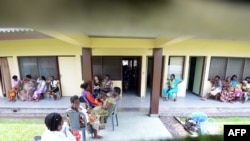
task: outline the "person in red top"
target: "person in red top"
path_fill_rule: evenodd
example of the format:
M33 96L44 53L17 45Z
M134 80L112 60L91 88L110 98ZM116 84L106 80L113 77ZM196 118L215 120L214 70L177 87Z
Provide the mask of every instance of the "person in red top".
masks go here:
M92 109L93 108L97 106L99 106L103 104L103 101L97 98L93 98L95 97L90 93L90 87L89 83L84 83L80 85L80 89L81 87L83 91L82 92L82 96L86 98L88 101Z

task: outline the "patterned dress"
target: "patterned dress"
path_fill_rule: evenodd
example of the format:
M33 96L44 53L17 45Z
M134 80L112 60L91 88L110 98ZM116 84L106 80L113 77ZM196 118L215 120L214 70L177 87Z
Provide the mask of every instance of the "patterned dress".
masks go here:
M221 101L224 102L232 101L235 97L233 90L231 86L231 82L229 81L225 81L223 84L222 90L220 98Z

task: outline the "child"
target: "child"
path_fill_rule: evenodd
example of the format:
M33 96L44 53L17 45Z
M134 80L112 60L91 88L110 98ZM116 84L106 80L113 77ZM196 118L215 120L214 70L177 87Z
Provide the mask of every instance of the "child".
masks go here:
M80 121L83 122L89 122L89 118L88 117L89 115L87 114L87 110L82 108L80 105L80 101L78 96L74 95L76 96L73 96L70 98L71 106L67 111L73 111L80 112L80 116L82 114L84 116L85 116L87 121ZM105 127L100 125L98 122L99 120L98 121L96 117L96 120L91 119L93 118L91 114L91 116L90 120L91 118L90 124L91 124L93 128L93 132L94 136L93 138L98 139L104 138L102 136L98 135L97 131L101 129L104 129Z
M7 96L9 101L15 102L16 101L16 97L17 93L18 92L20 88L21 82L16 75L13 75L12 78L13 80L12 85L13 85L11 90L8 91L8 96Z

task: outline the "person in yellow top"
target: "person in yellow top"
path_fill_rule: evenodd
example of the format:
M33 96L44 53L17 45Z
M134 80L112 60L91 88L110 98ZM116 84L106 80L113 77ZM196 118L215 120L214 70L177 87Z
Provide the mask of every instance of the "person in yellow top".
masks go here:
M110 97L106 97L106 98L102 106L96 106L96 107L92 109L91 114L94 114L99 116L102 117L108 116L109 108L113 105L115 105L117 100L119 99L121 90L119 87L114 87L112 91L112 96Z

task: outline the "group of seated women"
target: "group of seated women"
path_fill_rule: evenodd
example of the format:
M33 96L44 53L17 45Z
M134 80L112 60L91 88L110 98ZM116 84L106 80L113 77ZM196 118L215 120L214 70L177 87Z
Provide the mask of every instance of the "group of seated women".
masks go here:
M30 75L26 75L24 79L22 81L18 79L19 78L15 75L12 77L13 81L13 86L11 90L9 92L8 97L9 101L16 101L16 98L17 94L22 101L38 101L44 97L44 95L47 91L47 84L49 84L49 87L48 94L52 95L54 98L55 100L56 98L56 92L59 91L58 84L58 83L55 79L54 81L54 76L51 76L49 79L45 80L47 79L43 76L41 76L36 80L32 79L32 76Z
M104 79L102 82L99 76L97 75L94 76L94 79L92 83L91 83L93 87L92 89L93 91L93 96L96 97L102 92L107 93L111 92L112 88L112 82L110 78L110 75L106 74Z
M212 86L208 93L201 99L204 100L212 96L218 97L222 102L228 102L232 103L235 101L241 101L244 103L247 101L250 96L250 77L246 77L243 81L238 81L237 79L237 75L233 75L232 77L229 76L228 75L224 81L221 80L219 76L215 76L211 81L212 82Z

